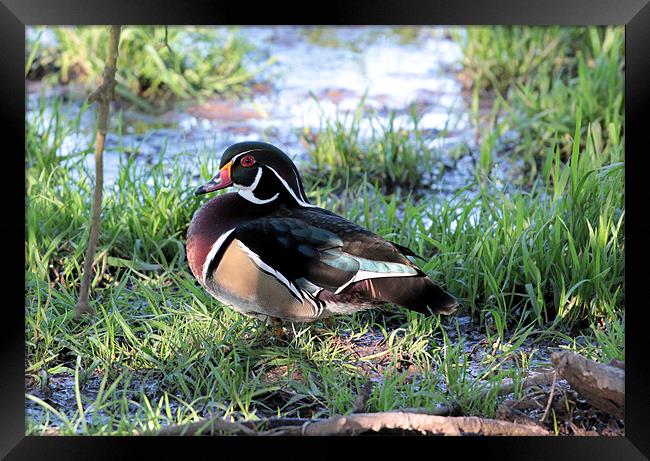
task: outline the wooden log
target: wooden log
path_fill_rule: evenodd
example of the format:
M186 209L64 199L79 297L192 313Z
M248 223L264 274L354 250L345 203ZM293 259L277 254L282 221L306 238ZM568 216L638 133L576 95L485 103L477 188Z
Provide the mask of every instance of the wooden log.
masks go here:
M624 363L622 367L620 361L616 366L604 365L571 352L565 351L558 353L553 353L550 358L556 370L563 378L593 406L616 417L624 418L625 412L625 393L624 389L625 379Z
M423 434L456 435L495 435L512 436L549 435L548 431L539 426L518 424L510 422L476 417L446 417L415 413L395 412L383 412L379 413L363 413L347 415L337 415L327 419L316 420L304 419L292 419L279 426L283 421L262 421L239 423L225 421L218 417L182 426L171 426L158 432L157 435L193 435L199 433L206 435L213 435L225 433L233 435L281 435L304 436L355 435L374 432L379 433L390 431L416 432ZM249 426L271 428L270 430L256 431Z
M367 413L353 414L346 416L338 415L321 422L307 423L300 428L287 428L283 435L327 436L332 435L356 435L371 432L379 433L389 431L417 432L423 434L456 435L497 435L514 436L537 435L549 435L548 431L537 426L522 425L504 421L474 417L449 417L400 412L384 412L380 413Z

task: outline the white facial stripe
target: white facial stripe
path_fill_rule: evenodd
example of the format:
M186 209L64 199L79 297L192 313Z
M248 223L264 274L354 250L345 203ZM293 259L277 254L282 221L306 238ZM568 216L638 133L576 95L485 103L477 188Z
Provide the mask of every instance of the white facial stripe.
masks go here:
M380 278L391 277L398 277L415 276L419 274L415 273L395 272L376 272L360 270L354 275L354 277L347 282L336 290L334 294L338 294L343 290L352 283L368 279Z
M204 262L203 267L202 273L203 277L204 284L207 276L207 272L212 261L225 241L228 237L235 229L234 227L221 235L212 246Z
M266 164L266 168L267 168L273 172L283 185L285 188L291 195L296 201L298 204L304 207L315 207L315 206L308 203L297 196L296 195L293 190L283 178L271 167L267 165Z
M249 186L245 186L235 183L232 184L238 189L238 194L243 198L255 204L264 204L269 203L274 200L280 195L277 193L269 199L261 199L254 195L255 188L259 185L263 172L261 167L259 167L254 182ZM293 171L299 196L298 196L283 178L278 174L276 170L271 167L266 165L275 175L298 204L304 207L316 207L308 203L306 198L300 187L300 181L298 175L294 167L292 170ZM263 150L261 149L252 149L235 155L231 160L233 163L241 156L248 153Z
M245 151L238 154L232 157L231 161L233 162L233 165L237 159L245 154L252 152L261 151L264 149L250 149L252 150Z
M241 241L237 240L237 242L242 250L265 272L270 274L283 284L297 299L302 301L303 297L297 287L290 282L288 280L284 275L272 268L262 261L260 257L256 253L251 250Z

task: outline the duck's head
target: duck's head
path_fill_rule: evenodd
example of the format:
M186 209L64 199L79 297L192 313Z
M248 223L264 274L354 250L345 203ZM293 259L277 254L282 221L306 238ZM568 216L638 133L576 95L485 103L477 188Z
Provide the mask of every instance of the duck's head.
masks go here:
M306 197L299 172L290 158L280 149L270 144L261 142L241 142L228 147L222 155L219 172L209 181L196 189L195 195L200 195L233 186L241 197L255 204L282 203L294 204L298 206L311 206Z

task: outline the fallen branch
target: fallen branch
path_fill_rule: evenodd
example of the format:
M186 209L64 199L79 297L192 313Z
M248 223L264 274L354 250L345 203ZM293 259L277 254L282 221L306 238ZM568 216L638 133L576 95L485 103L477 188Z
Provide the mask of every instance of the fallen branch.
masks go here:
M398 411L398 412L365 413L353 414L347 416L337 415L331 418L318 420L298 419L284 420L285 425L278 425L281 421L266 420L242 423L229 422L217 417L183 426L171 426L158 432L157 435L193 435L199 433L206 435L225 433L233 435L282 435L303 436L355 435L373 432L377 433L394 431L415 432L423 434L458 435L499 435L510 436L549 435L548 431L536 425L525 425L504 421L474 417L448 417ZM265 427L269 429L259 432L250 428Z
M301 428L301 434L317 436L324 435L354 435L366 432L379 432L387 430L396 430L416 432L427 434L460 435L478 434L487 436L494 435L509 435L513 436L534 435L548 435L547 430L534 426L525 426L505 421L501 421L476 417L448 417L400 412L387 412L383 413L377 413L355 414L347 416L336 416L321 423L313 423Z
M443 405L437 406L433 408L405 408L397 410L391 410L388 412L398 412L420 414L432 415L441 416L462 416L462 410L460 406L456 403L452 403L451 405Z
M283 426L302 426L307 423L322 422L327 419L312 419L284 417L274 417L257 421L245 421L240 424L256 431L265 431L279 428ZM397 410L391 410L386 413L408 413L432 415L443 416L459 416L461 412L461 408L456 402L449 406L443 405L432 408L405 408ZM354 411L351 413L363 413Z
M566 351L551 354L551 360L558 373L568 381L570 385L595 407L617 417L623 418L625 414L625 377L624 364L621 369L620 361L616 366L606 365L590 360L571 352Z
M160 430L154 435L169 436L185 435L189 436L197 434L209 435L219 433L249 435L257 433L241 423L227 421L219 417L212 417L201 421L184 425L173 425Z
M118 52L121 26L111 26L107 54L102 83L88 98L89 102L99 101L99 111L98 127L95 145L95 169L96 173L90 227L89 243L86 251L81 284L78 301L76 307L76 315L77 321L85 312L93 316L95 312L93 307L89 302L89 294L91 279L92 267L99 235L103 184L103 154L106 137L109 108L110 101L114 99L116 64Z

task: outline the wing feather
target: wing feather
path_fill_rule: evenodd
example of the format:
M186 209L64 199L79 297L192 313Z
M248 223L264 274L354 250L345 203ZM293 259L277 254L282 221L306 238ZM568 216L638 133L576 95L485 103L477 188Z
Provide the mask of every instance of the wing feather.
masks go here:
M238 227L235 232L235 238L243 242L262 263L277 272L284 279L308 293L314 293L314 287L338 294L355 282L368 279L390 277L397 277L421 275L421 271L416 267L392 244L365 230L364 234L368 237L373 236L376 243L393 249L388 260L373 259L346 250L350 245L350 232L341 234L313 224L327 222L331 224L332 219L324 220L313 220L309 223L302 219L290 217L268 217L258 219Z

